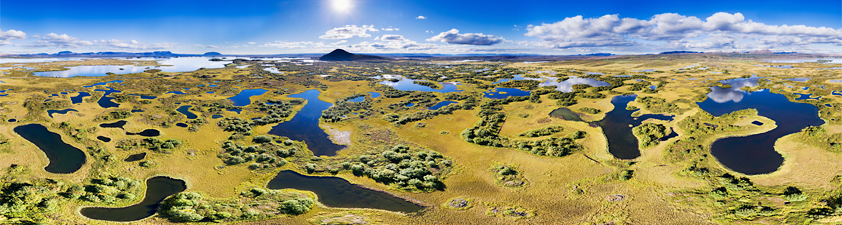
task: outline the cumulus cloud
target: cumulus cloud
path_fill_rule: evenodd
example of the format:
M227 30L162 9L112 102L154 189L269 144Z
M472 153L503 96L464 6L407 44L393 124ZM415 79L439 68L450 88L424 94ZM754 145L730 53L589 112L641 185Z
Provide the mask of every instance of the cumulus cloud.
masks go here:
M476 45L492 45L501 43L507 41L501 37L490 35L484 35L481 33L469 33L459 34L459 30L453 28L452 30L445 32L440 33L440 34L430 38L426 41L439 41L451 44Z
M386 31L397 31L401 30L398 28L394 28L390 27L388 28L384 28L381 30Z
M366 25L359 27L355 25L345 25L347 26L335 28L327 31L324 35L318 37L321 39L348 39L354 37L370 37L371 35L367 33L368 31L375 32L379 32L379 30L375 28L371 25L366 26Z
M70 36L66 34L59 35L54 33L50 33L41 37L41 39L33 43L28 47L46 47L69 48L75 48L89 46L93 45L93 42L81 40L77 38Z
M6 45L11 44L11 40L17 40L26 39L26 35L25 33L21 31L13 30L4 31L0 30L0 45Z
M714 49L746 47L751 45L740 41L758 41L754 39L746 40L739 40L738 36L753 38L765 38L763 43L776 45L795 44L801 45L825 43L842 45L842 31L825 27L813 27L802 25L769 25L748 20L740 13L729 13L719 12L703 20L697 17L671 13L657 14L647 20L632 18L621 18L617 15L607 15L596 18L585 18L581 16L569 17L554 23L528 26L526 36L541 38L540 46L561 49L583 47L611 47L641 45L636 39L651 41L662 41L674 46L692 48ZM705 36L708 35L704 41L688 40Z
M428 18L420 15L414 19L419 19L424 20L422 19L426 19Z
M383 35L380 39L380 40L385 41L407 41L409 40L400 35Z

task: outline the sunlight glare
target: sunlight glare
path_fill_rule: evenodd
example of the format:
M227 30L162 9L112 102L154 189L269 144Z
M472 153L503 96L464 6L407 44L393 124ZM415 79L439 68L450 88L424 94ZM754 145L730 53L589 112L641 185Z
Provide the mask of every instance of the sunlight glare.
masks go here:
M345 12L348 10L353 6L351 0L332 0L332 5L335 11Z

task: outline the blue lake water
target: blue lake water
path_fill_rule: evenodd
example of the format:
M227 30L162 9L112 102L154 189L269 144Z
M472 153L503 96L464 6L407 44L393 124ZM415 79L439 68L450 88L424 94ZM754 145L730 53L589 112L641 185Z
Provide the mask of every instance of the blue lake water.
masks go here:
M409 213L423 210L424 208L413 203L386 193L365 188L355 185L341 178L333 177L308 176L299 174L292 171L285 170L280 172L271 180L267 184L267 189L281 189L288 188L311 191L317 195L319 202L329 207L352 208L366 208L379 209Z
M349 102L361 102L365 100L365 97L364 96L361 96L357 97L347 100Z
M223 118L223 116L221 115L212 115L211 117L212 119L216 119Z
M161 176L157 176L146 181L146 192L140 203L131 206L119 208L90 207L82 208L79 213L84 216L93 219L99 220L116 221L126 222L139 220L153 215L158 212L159 205L163 200L171 195L184 191L187 187L186 183L182 180ZM141 158L146 156L142 155Z
M415 103L409 103L404 106L406 107L411 107L415 106Z
M142 99L155 99L158 97L154 96L148 96L137 94L129 94L127 95L134 96L138 96Z
M87 92L79 92L79 94L77 96L73 97L71 97L71 100L72 104L77 104L82 102L84 97L92 96Z
M45 153L49 160L49 164L44 169L48 172L66 174L75 172L80 169L86 160L86 156L83 151L73 146L66 143L61 139L61 135L50 131L44 126L40 124L28 124L15 127L13 131L36 146Z
M371 96L373 98L377 98L381 96L382 95L378 92L368 92Z
M628 104L636 99L637 95L624 95L622 96L616 96L612 98L611 102L614 106L613 110L607 113L604 119L595 123L602 128L608 142L609 152L615 157L621 159L633 159L639 157L640 153L638 141L632 132L632 127L640 126L644 120L651 119L655 119L667 121L672 121L675 116L670 116L658 114L647 114L636 117L632 117L633 113L640 109L629 110L625 109Z
M94 76L106 76L108 72L118 74L139 73L149 69L158 69L164 72L179 72L194 71L200 68L223 68L225 64L230 63L230 61L210 61L211 58L203 57L179 57L177 58L170 58L162 60L153 58L143 58L140 60L157 60L159 65L166 65L164 66L143 66L121 65L109 65L87 66L82 66L66 67L70 70L61 71L39 72L33 74L37 76L56 77Z
M792 81L801 82L805 82L810 80L810 78L793 78L789 79L782 79L785 80Z
M731 137L717 140L711 146L711 153L724 166L734 171L750 175L770 173L776 171L782 164L784 159L774 148L775 141L786 135L798 132L808 126L817 126L825 123L818 115L818 109L811 104L790 102L784 95L772 93L765 89L752 92L740 90L742 86L756 86L756 78L755 83L737 86L732 84L731 88L725 89L718 87L711 87L712 91L708 95L708 99L698 104L700 108L715 116L720 116L734 111L751 108L757 109L758 115L766 117L775 121L777 125L775 129L764 133L741 137ZM742 83L746 83L744 79Z
M119 104L116 103L112 101L115 98L111 97L107 97L112 93L117 93L122 92L109 87L105 87L109 90L97 89L93 90L96 91L100 91L105 92L104 95L96 102L103 108L108 108L119 107Z
M502 99L507 98L513 96L529 96L530 92L529 91L525 91L515 88L495 88L484 93L483 97L487 98L496 99Z
M310 150L317 156L325 155L330 156L336 155L336 152L346 147L346 146L333 143L329 138L328 134L318 126L321 116L321 112L332 106L332 104L318 99L320 92L317 90L309 90L302 93L289 95L292 98L302 98L307 100L306 105L290 120L279 124L273 127L268 133L274 135L287 137L293 140L305 142Z
M195 119L199 117L195 114L189 111L189 108L193 107L189 105L184 105L177 108L177 111L187 116L187 119Z
M166 93L167 94L175 94L177 95L188 94L180 91L171 91Z
M238 95L228 98L228 99L232 101L234 106L238 106L240 107L249 105L251 102L250 97L254 96L258 96L263 94L267 92L269 90L261 89L243 89Z
M49 117L53 118L53 114L55 113L62 114L67 114L67 113L72 111L73 112L78 112L77 110L68 108L70 109L58 110L47 110Z
M435 92L443 93L454 92L461 92L461 90L457 90L459 85L452 83L446 82L437 84L442 85L442 89L436 89L423 85L415 84L413 79L406 78L402 76L390 75L386 75L382 76L377 76L372 78L377 79L381 79L396 78L400 81L394 82L387 80L381 81L380 84L387 85L402 91L412 91Z
M818 96L814 98L809 97L813 94L805 94L797 93L793 93L794 95L798 95L799 97L794 100L818 100L822 97L820 96Z
M455 101L443 101L436 104L431 107L430 107L427 109L433 110L437 110L442 107L452 104L459 103Z

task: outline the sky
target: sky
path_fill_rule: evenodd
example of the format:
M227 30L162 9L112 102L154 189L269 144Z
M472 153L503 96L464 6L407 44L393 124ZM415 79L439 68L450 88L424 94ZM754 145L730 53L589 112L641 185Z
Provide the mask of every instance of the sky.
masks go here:
M392 1L358 0L312 0L268 1L256 0L226 1L204 0L84 1L21 1L0 1L0 54L118 51L127 52L171 51L175 53L194 54L214 51L226 54L278 54L323 53L340 48L356 53L500 54L544 54L561 55L603 53L626 54L642 54L677 51L725 52L763 50L820 53L842 53L842 1L741 1L631 1L627 0L581 1L464 1L442 0Z

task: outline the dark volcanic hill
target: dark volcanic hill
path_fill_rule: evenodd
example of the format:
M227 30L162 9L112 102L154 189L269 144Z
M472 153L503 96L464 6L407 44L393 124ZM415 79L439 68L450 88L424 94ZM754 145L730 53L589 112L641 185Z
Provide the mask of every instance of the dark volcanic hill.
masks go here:
M357 54L350 53L342 49L337 49L319 58L319 60L326 61L373 61L392 60L389 58L376 56Z

